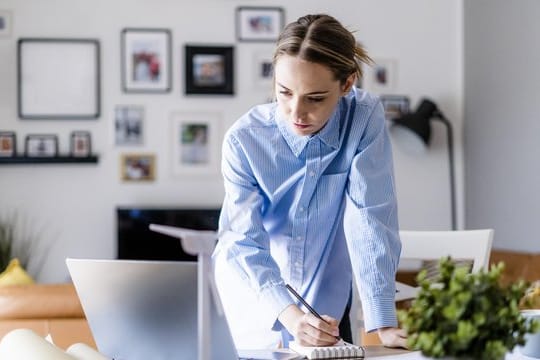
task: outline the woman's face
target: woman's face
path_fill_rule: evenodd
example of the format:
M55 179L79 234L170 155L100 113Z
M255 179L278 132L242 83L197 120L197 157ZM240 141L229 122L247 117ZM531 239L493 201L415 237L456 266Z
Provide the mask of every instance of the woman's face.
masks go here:
M340 97L348 92L354 81L354 75L350 76L344 85L340 84L340 81L335 79L333 74L328 67L320 64L306 61L290 55L282 55L277 60L275 66L275 88L279 108L288 120L290 128L297 134L302 136L314 134L321 130L325 125L334 111Z

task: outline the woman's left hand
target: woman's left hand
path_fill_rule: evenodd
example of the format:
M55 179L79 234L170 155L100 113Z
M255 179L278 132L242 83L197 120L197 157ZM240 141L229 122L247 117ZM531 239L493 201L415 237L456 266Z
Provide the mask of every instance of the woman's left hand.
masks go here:
M378 334L381 341L383 345L387 347L398 348L403 348L407 349L407 335L405 330L399 328L393 327L382 328L378 329Z

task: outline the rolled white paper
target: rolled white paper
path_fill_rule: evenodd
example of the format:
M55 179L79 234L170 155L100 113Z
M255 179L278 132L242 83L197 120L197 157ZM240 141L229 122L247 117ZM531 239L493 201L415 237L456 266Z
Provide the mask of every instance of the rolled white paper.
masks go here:
M28 329L15 329L5 335L0 342L0 359L22 359L59 360L74 360L75 358L67 354L60 348L51 343L33 331Z
M98 352L94 349L88 345L83 343L77 343L70 346L65 352L69 354L78 360L111 360L107 357Z

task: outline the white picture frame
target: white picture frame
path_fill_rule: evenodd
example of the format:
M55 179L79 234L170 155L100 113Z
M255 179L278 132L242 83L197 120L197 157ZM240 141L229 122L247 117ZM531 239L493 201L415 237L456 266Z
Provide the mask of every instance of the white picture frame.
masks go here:
M8 37L11 35L12 29L12 12L8 10L0 10L0 37Z
M121 34L122 74L122 87L124 92L129 93L165 93L171 91L171 31L167 29L143 28L124 28Z
M262 51L254 52L253 61L253 79L254 88L260 90L271 92L272 88L273 74L272 55L271 51L266 52Z
M218 113L194 112L174 112L171 116L171 125L172 129L171 133L172 155L172 170L174 175L199 175L219 172L219 150L220 143L218 127L222 117Z
M398 68L397 60L388 58L373 58L374 63L370 65L366 65L364 68L365 73L364 77L365 81L363 83L366 90L378 94L389 94L395 92L397 84L397 66Z
M236 9L236 18L237 38L239 41L264 42L273 42L277 40L281 31L284 26L284 9L281 7L267 7L241 6Z
M114 111L114 137L115 145L120 146L136 146L143 145L144 141L144 133L145 129L144 124L144 107L139 105L116 105Z

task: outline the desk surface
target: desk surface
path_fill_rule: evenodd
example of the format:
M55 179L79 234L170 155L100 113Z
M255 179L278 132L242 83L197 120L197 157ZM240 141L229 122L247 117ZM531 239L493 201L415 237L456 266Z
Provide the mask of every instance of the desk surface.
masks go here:
M427 358L421 355L420 351L411 351L400 349L387 348L381 345L371 345L365 347L366 351L366 359L395 360L426 360ZM281 349L277 350L271 351L272 355L268 355L270 350L249 350L241 351L240 354L241 358L256 359L276 359L281 358L276 355L283 354L283 359L291 359L290 354L296 354L292 350L286 349ZM517 350L515 353L506 354L505 360L538 360L520 354Z
M416 351L417 352L406 351L408 350L394 349L386 348L382 346L366 346L366 359L397 360L424 360L429 358L422 356L420 352ZM521 354L516 350L515 352L507 354L504 360L538 360L533 358L525 356Z

